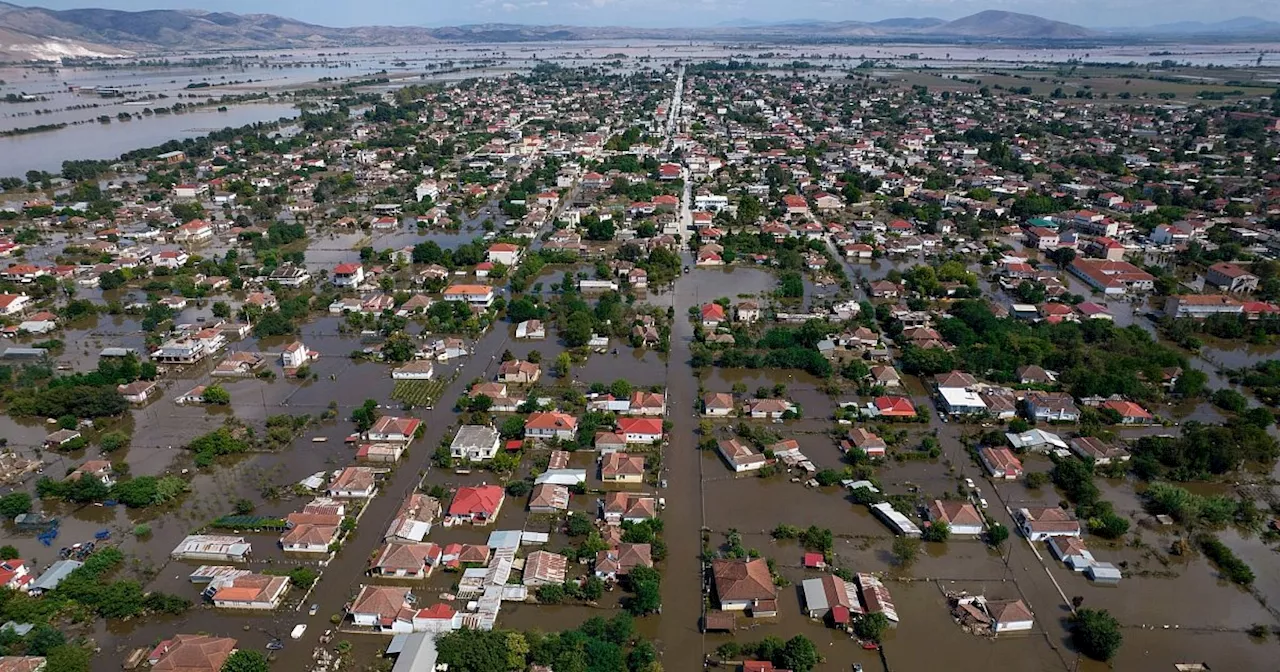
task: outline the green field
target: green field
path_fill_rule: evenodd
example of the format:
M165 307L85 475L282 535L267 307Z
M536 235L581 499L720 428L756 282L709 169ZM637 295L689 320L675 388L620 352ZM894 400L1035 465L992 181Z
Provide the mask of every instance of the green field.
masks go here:
M392 399L416 406L432 406L442 393L447 384L445 380L402 380L396 382L392 394Z

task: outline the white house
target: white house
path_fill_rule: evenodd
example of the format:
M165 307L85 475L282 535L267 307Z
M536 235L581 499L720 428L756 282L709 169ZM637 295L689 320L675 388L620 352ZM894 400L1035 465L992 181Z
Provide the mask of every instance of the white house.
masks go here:
M428 360L415 360L393 370L392 377L395 380L430 380L434 374L434 367L432 362Z
M299 341L295 341L284 348L281 354L281 363L284 368L296 369L304 365L313 359L313 353L309 351L303 343Z
M452 442L450 448L450 454L455 459L463 459L475 462L493 459L500 446L500 435L493 427L480 425L464 425L459 430Z

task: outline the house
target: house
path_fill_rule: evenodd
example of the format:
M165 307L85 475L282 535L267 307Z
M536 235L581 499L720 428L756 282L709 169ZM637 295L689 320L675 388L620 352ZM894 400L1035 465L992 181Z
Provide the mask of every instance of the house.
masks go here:
M570 440L576 437L578 420L574 416L558 411L538 412L529 415L525 423L525 438L546 440L555 439Z
M802 593L804 597L804 608L809 618L820 619L830 618L832 624L839 626L847 625L853 617L864 613L855 584L846 582L833 574L826 574L820 578L807 579L802 582Z
M612 548L598 552L595 559L594 574L598 577L608 580L615 580L619 577L627 575L636 567L653 567L652 548L650 544L644 543L620 543Z
M601 462L601 480L607 482L638 483L643 482L645 471L645 457L637 455L630 455L620 452L613 452L604 456Z
M914 418L918 415L912 402L908 397L886 396L881 396L874 399L871 406L874 414L879 417L898 418Z
M448 520L454 523L468 522L479 525L487 525L496 518L505 500L505 494L502 487L495 485L483 485L479 486L465 486L458 489L447 511Z
M300 287L310 282L311 276L305 267L299 266L287 262L277 267L269 276L269 281L285 287Z
M11 559L0 562L0 587L12 590L23 590L25 586L35 580L35 576L22 559Z
M48 660L43 656L0 656L0 672L44 672ZM33 626L26 624L21 631L10 622L6 624L5 630L11 631L14 635L25 636Z
M1032 429L1022 434L1006 433L1006 438L1015 449L1042 452L1049 452L1049 448L1067 450L1068 444L1055 434L1038 429Z
M749 446L736 438L717 441L717 450L728 465L737 473L759 470L768 462L764 455L758 453Z
M1038 508L1022 508L1017 511L1016 518L1020 530L1030 541L1040 541L1053 537L1063 536L1076 537L1081 537L1081 525L1073 513L1058 507L1042 507Z
M624 492L608 492L601 504L601 516L607 522L614 524L625 522L639 522L655 518L657 514L657 499L651 496Z
M754 323L761 319L762 313L759 304L754 301L740 301L735 308L736 321L747 323Z
M806 199L802 196L790 194L782 197L783 204L786 209L788 214L801 215L807 214L809 209Z
M979 452L980 459L992 477L1000 479L1014 480L1020 477L1023 471L1021 462L1008 448L995 446L988 446L982 448Z
M1094 289L1102 292L1108 296L1124 295L1131 292L1148 292L1154 288L1154 276L1127 262L1098 259L1075 258L1069 267L1069 271Z
M340 525L331 525L308 523L296 523L281 536L280 541L282 549L286 552L328 554L331 550L333 545L338 539L341 533Z
M901 376L893 366L881 365L876 365L869 368L869 375L874 385L881 386L887 388L898 388L902 386Z
M213 591L211 599L215 607L231 609L272 610L278 607L285 593L289 589L290 581L288 576L270 576L251 573L246 573L224 581L215 580L210 587Z
M43 444L46 448L55 449L63 448L72 442L82 438L82 434L79 431L67 429L59 429L50 434L45 437Z
M1007 632L1030 631L1034 626L1034 618L1033 614L1023 601L1019 600L988 600L985 604L986 609L992 620L992 628L997 634Z
M1037 392L1028 393L1025 400L1028 413L1032 420L1054 422L1077 422L1080 416L1080 412L1073 399L1069 394L1058 392Z
M1126 461L1130 459L1129 451L1120 444L1108 442L1094 437L1078 437L1071 439L1068 443L1071 451L1081 457L1093 460L1095 464L1102 465L1108 464L1114 461Z
M55 588L72 572L83 566L83 562L70 559L63 559L55 562L26 588L32 596L38 596ZM1 667L0 672L4 672Z
M702 415L710 417L725 417L732 414L736 407L733 395L728 393L709 393L703 396L703 408Z
M58 329L57 317L53 313L46 311L42 311L31 315L21 322L17 327L18 331L34 334L45 334Z
M439 500L422 493L412 493L405 499L384 536L387 541L420 542L428 535L442 508Z
M547 551L538 550L531 553L526 557L523 571L522 582L525 586L560 585L564 583L567 575L568 560L565 556Z
M384 544L375 554L370 566L370 571L375 575L392 578L423 579L430 576L435 566L442 561L442 549L435 543L402 543L394 542Z
M709 328L716 328L722 323L726 321L726 315L724 307L716 303L707 303L702 305L700 310L702 326Z
M18 314L24 311L28 306L31 298L24 294L16 294L0 293L0 315L9 316Z
M251 545L241 536L217 535L190 535L185 538L171 552L171 558L178 560L215 561L232 562L243 562L247 560L251 552Z
M544 340L546 336L545 325L539 320L528 320L517 324L516 333L516 339Z
M898 535L910 537L919 537L923 534L917 525L896 509L888 502L879 502L869 507L874 515L878 517Z
M1047 385L1056 383L1056 376L1037 365L1025 365L1016 369L1015 374L1019 379L1020 384L1029 385Z
M508 267L513 267L518 264L520 255L520 247L514 244L508 243L495 243L488 248L486 259L492 263L500 263Z
M365 273L361 264L355 263L343 263L336 266L332 272L330 279L332 284L337 287L344 288L355 288L361 285L365 279Z
M624 412L630 415L653 416L661 416L665 414L665 397L664 393L640 391L632 391L628 407Z
M1258 276L1252 274L1236 264L1225 262L1220 262L1212 265L1208 268L1205 278L1206 283L1232 293L1253 292L1257 290L1259 282Z
M663 421L658 418L638 418L626 417L618 419L617 424L619 432L624 435L628 444L653 444L661 442L663 437Z
M284 348L281 354L281 360L282 366L286 369L296 369L303 366L314 359L315 352L309 351L303 343L299 341L295 341Z
M369 499L376 493L375 474L373 468L361 466L345 467L329 486L327 492L330 497L339 498L346 498Z
M984 520L982 516L973 505L967 501L951 500L934 500L928 507L929 516L930 520L936 522L941 521L947 523L953 535L980 535L984 529Z
M450 446L450 455L455 459L460 459L475 462L492 459L497 453L501 439L498 432L493 427L480 425L463 425L459 429Z
M128 402L134 404L144 404L154 392L158 390L158 386L156 382L139 380L131 383L118 385L117 390L124 398Z
M160 642L147 657L152 671L159 672L220 672L224 663L237 648L237 639L200 635L178 634L171 638Z
M398 462L406 448L406 444L397 442L375 442L371 443L361 443L357 449L355 456L358 462L387 462L391 463Z
M848 431L848 440L850 447L860 450L869 457L876 458L884 458L887 451L887 444L880 436L864 428L859 427Z
M624 451L627 449L627 443L626 436L618 432L610 431L603 431L596 434L593 444L595 449L606 455L613 452Z
M65 481L76 481L86 475L94 476L104 485L110 487L115 484L114 473L111 463L105 460L91 460L84 463L67 475Z
M1244 311L1244 303L1230 296L1211 294L1203 295L1181 295L1171 296L1166 299L1164 307L1164 315L1177 319L1185 318L1194 319L1205 319L1214 315L1242 315Z
M760 602L777 600L777 593L766 560L758 558L753 560L719 559L712 561L712 572L719 609L726 611L742 611L755 608Z
M750 399L745 402L743 407L744 413L753 418L780 419L789 411L796 411L796 406L788 400L782 399Z
M392 370L392 376L393 380L429 380L433 378L434 374L434 364L428 360L414 360Z
M529 511L533 513L555 513L567 510L571 494L568 486L551 483L542 483L534 486L530 494L528 505Z
M351 615L354 625L374 628L383 633L407 633L413 630L412 619L416 611L412 605L413 597L409 588L397 587L365 585L360 590L356 597L347 607L347 612Z
M408 443L414 439L422 425L420 420L413 418L403 418L392 416L381 416L365 434L365 438L371 441L390 441Z
M899 619L896 608L886 587L876 576L864 573L857 573L855 578L861 590L862 602L866 612L870 614L881 613L885 615L891 623L898 623Z
M1123 400L1108 400L1100 405L1100 409L1108 409L1117 412L1121 419L1121 424L1151 424L1154 420L1153 415L1140 405L1134 402Z
M487 308L492 306L495 296L493 288L487 285L469 284L458 284L448 287L443 294L443 300L448 301L454 301L465 302L474 307Z
M538 364L522 360L510 360L501 363L497 375L498 381L510 384L533 384L540 378L541 370Z
M1055 558L1062 562L1070 569L1077 572L1082 572L1096 561L1082 539L1072 536L1050 536L1048 540L1048 545Z

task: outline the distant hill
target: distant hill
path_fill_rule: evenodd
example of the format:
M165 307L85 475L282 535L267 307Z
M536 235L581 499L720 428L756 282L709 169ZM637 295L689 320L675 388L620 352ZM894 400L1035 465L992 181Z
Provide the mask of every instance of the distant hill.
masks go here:
M1230 20L1209 23L1194 21L1188 21L1142 27L1115 29L1111 32L1150 35L1167 35L1190 36L1194 35L1221 36L1280 35L1280 22L1272 21L1256 17L1238 17Z
M648 29L614 26L530 25L491 23L432 28L405 26L328 27L268 14L239 14L193 10L155 10L132 12L94 8L59 10L14 5L0 0L0 60L44 59L75 55L276 48L311 48L412 45L441 41L472 43L623 39L720 40L755 39L781 41L899 38L911 40L1084 40L1102 38L1200 35L1247 39L1261 35L1280 35L1280 23L1248 16L1216 23L1183 22L1140 28L1096 30L1027 14L990 10L951 21L934 18L892 18L873 22L800 19L769 23L742 18L727 20L713 27Z
M993 38L1002 39L1079 39L1097 36L1095 32L1077 25L1042 18L1037 16L997 10L989 10L929 28L924 33L945 36Z

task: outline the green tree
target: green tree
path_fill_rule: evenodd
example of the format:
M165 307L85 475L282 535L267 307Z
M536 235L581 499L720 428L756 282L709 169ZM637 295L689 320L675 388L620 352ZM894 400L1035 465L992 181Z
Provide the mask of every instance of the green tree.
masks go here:
M268 672L270 668L266 657L259 651L248 649L239 649L226 659L219 672Z
M813 642L803 635L796 635L787 642L774 662L781 667L799 672L808 672L820 663L822 658Z
M904 568L910 567L915 561L920 550L920 543L919 539L905 536L899 536L894 539L892 547L892 554L898 565Z
M66 636L57 629L45 623L40 623L27 636L27 655L38 656L47 656L50 652L66 643Z
M988 530L988 540L991 545L997 547L1002 546L1009 537L1010 533L1007 527L1000 523L993 523Z
M20 558L20 553L17 548L11 545L0 546L0 560L8 560Z
M28 513L32 510L32 498L28 493L19 491L7 494L0 498L0 517L7 519L12 519L18 515Z
M91 653L81 645L65 644L51 650L46 657L46 665L42 672L88 672L90 668Z
M855 634L861 639L874 642L879 642L890 624L887 616L879 612L859 615L853 623Z
M925 541L934 542L945 542L949 538L951 530L949 525L946 521L940 520L930 521L928 526L924 528L922 535Z
M1123 637L1118 621L1106 610L1080 609L1068 620L1074 646L1086 655L1100 661L1110 660L1115 655L1122 643Z
M230 404L231 400L230 393L220 385L214 384L206 387L202 394L202 401L207 404L223 406Z

